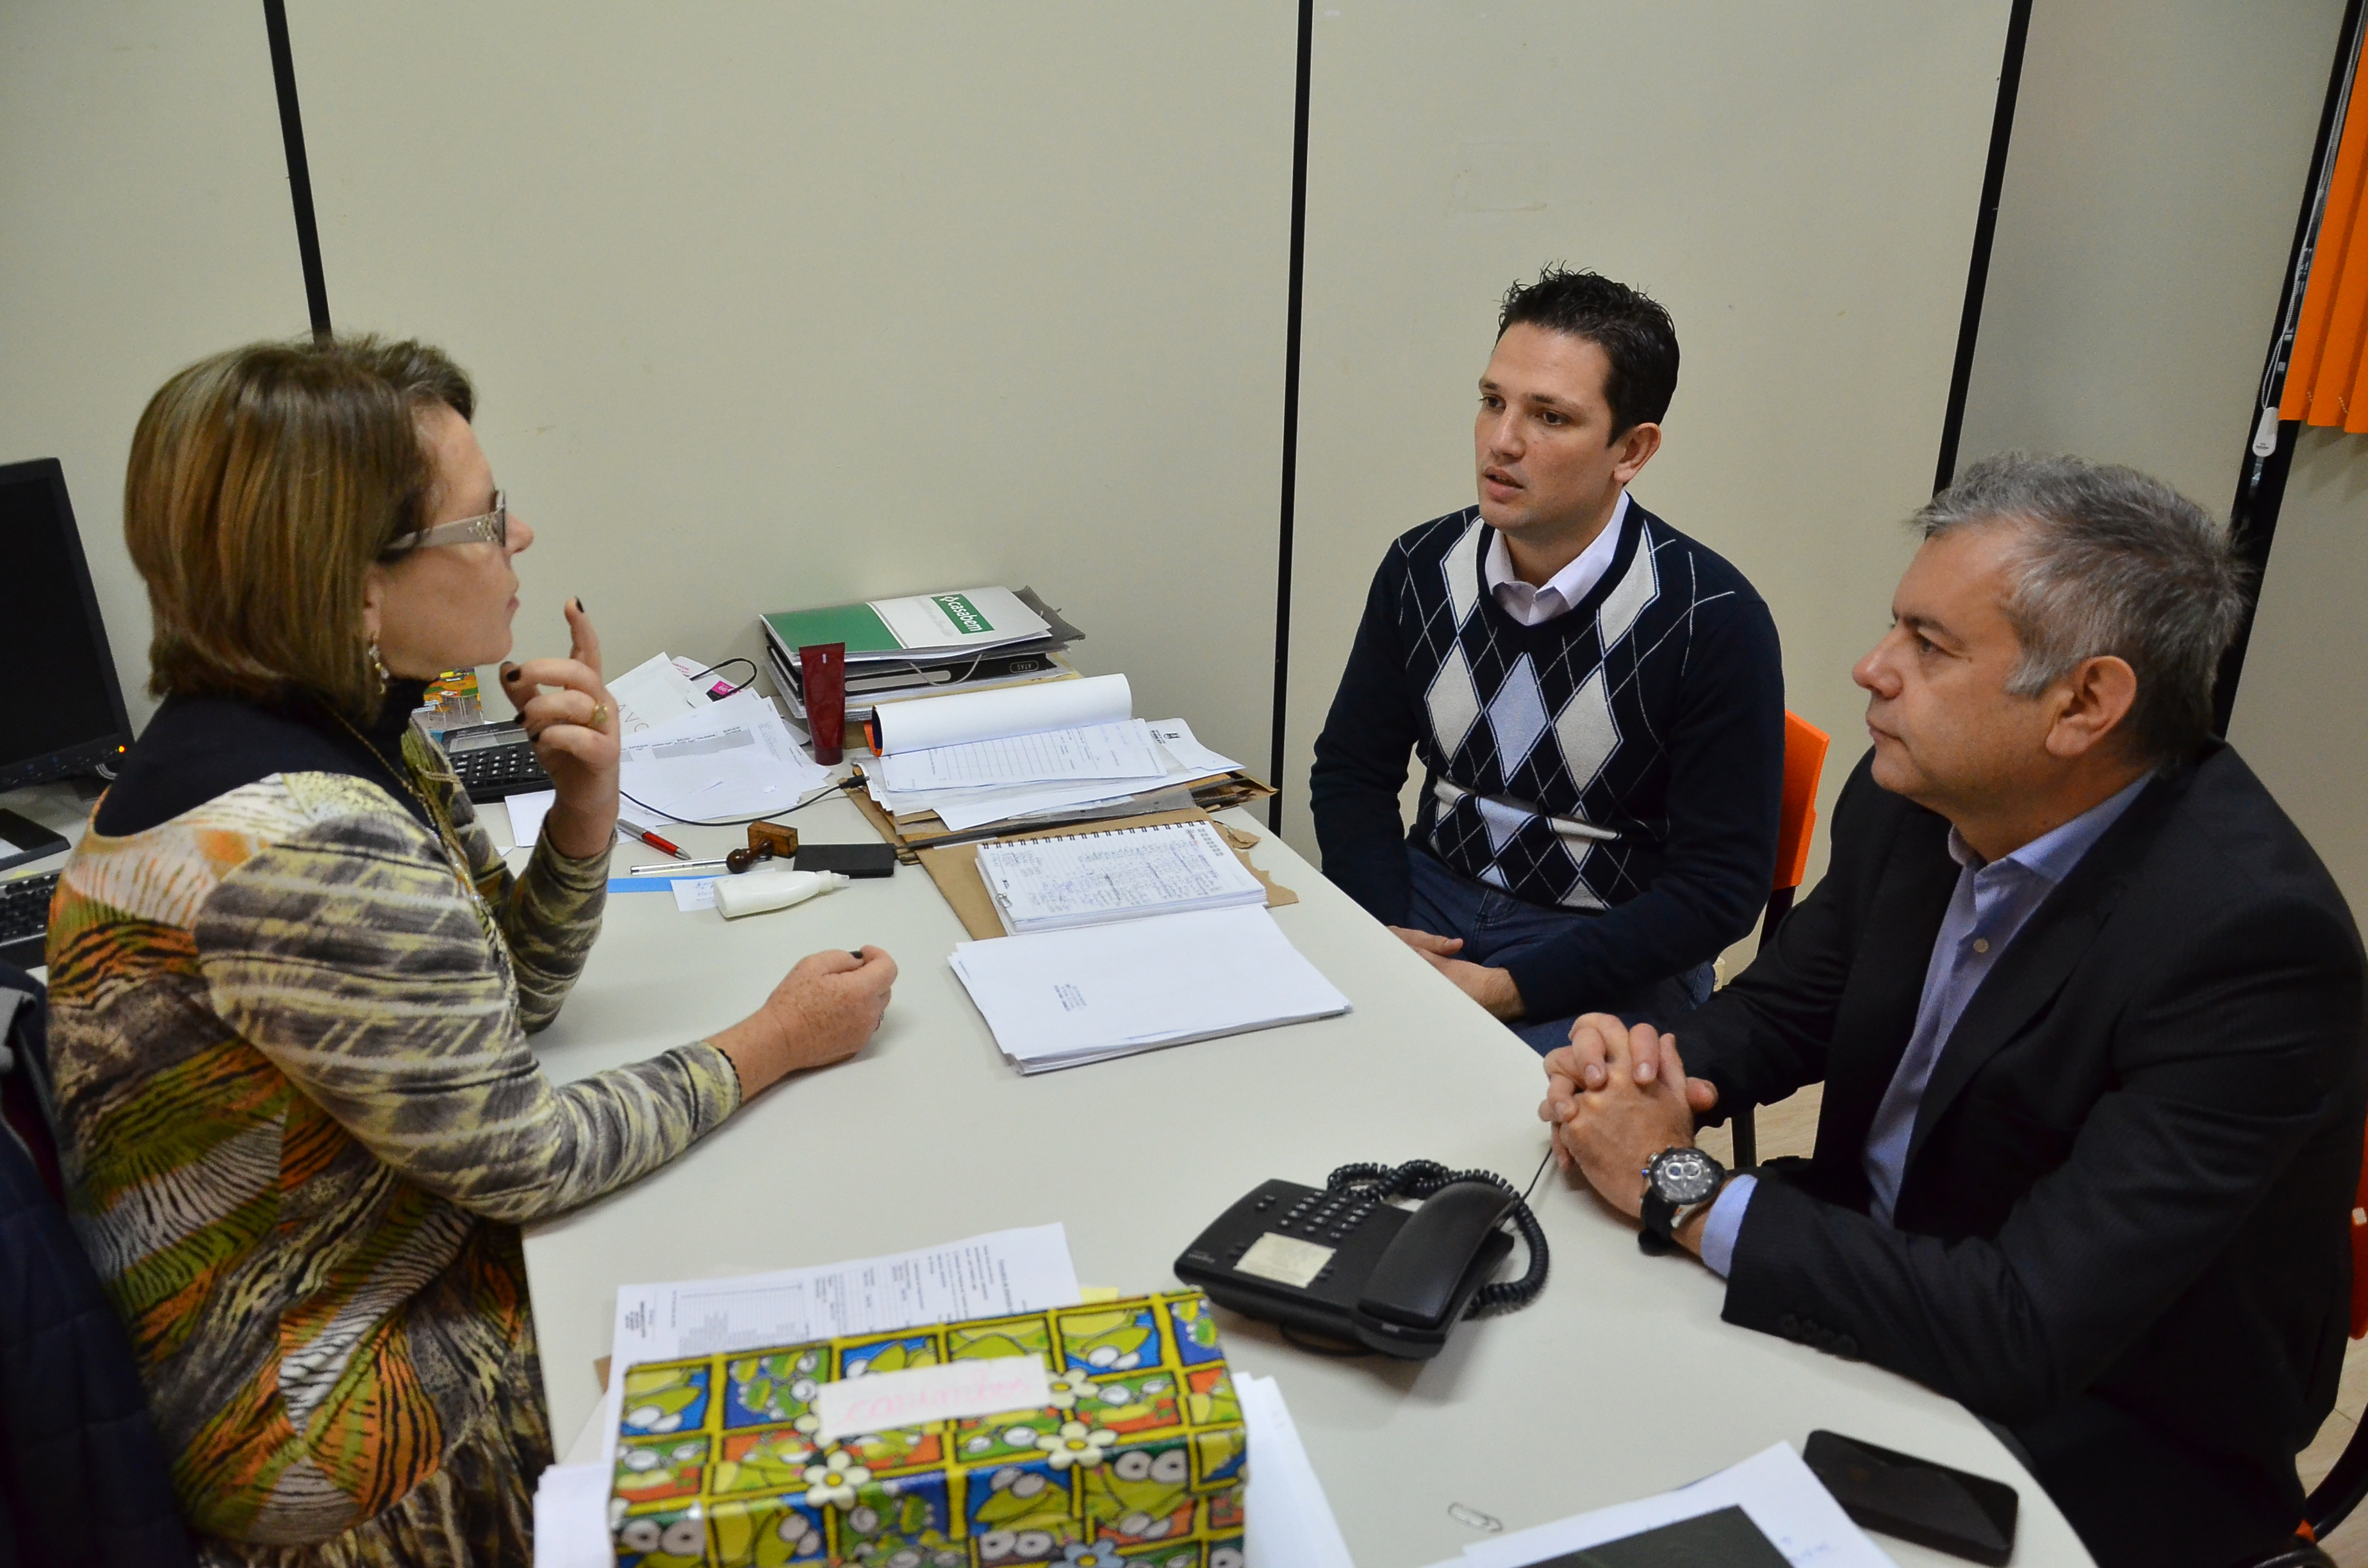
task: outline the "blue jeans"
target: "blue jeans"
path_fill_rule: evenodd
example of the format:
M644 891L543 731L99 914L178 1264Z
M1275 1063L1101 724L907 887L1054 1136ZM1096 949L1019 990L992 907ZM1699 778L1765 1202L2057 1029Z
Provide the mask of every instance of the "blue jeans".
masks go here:
M1412 875L1413 896L1408 923L1414 928L1464 940L1458 958L1494 968L1567 933L1574 926L1597 917L1591 913L1554 909L1526 903L1453 871L1430 854L1409 846L1406 849ZM1667 1029L1678 1017L1706 1002L1713 984L1713 965L1708 962L1648 984L1628 997L1588 998L1583 1010L1612 1013L1632 1024L1641 1021ZM1557 1018L1512 1020L1507 1026L1542 1056L1566 1042L1576 1013Z

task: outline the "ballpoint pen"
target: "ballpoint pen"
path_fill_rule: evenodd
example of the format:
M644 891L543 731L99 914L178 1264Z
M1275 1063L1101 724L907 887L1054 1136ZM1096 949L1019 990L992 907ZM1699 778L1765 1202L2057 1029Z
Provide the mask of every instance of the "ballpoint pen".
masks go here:
M680 860L689 861L691 858L677 846L649 830L620 822L620 829L641 841L669 854Z
M677 875L686 870L708 867L723 867L727 863L722 858L703 860L689 860L680 865L658 864L632 866L628 868L628 875L663 874Z

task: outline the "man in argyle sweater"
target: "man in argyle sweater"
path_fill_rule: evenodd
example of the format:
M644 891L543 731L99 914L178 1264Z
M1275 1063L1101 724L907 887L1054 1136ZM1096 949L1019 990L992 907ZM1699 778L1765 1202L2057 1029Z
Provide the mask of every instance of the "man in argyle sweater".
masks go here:
M1480 505L1429 522L1395 540L1374 578L1358 635L1316 749L1310 793L1325 874L1542 1053L1565 1042L1574 1015L1600 1010L1664 1026L1707 997L1714 956L1751 930L1771 882L1782 783L1783 701L1779 641L1767 606L1735 567L1631 500L1626 487L1656 451L1679 356L1668 313L1640 292L1590 273L1552 269L1505 297L1497 344L1482 380L1474 440ZM1404 834L1398 807L1411 752L1426 770L1417 822Z

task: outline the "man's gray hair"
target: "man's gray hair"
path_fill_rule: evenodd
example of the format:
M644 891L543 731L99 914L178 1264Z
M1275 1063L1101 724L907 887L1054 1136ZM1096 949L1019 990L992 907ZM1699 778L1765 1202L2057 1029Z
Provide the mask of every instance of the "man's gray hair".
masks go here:
M2092 657L2118 655L2136 673L2137 691L2124 725L2137 749L2151 761L2183 756L2210 733L2217 668L2247 610L2246 573L2223 529L2204 509L2156 479L2125 467L2092 464L2075 458L2007 451L1975 464L1910 519L1927 540L1968 526L2002 525L2015 528L2018 540L2007 562L2009 585L2004 608L2023 651L2006 689L2017 696L2035 696Z

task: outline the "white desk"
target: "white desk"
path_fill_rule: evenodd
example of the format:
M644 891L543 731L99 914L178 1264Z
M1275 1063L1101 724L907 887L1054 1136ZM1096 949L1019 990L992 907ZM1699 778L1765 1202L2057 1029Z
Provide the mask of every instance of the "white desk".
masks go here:
M552 1077L566 1081L701 1036L750 1012L790 962L819 948L887 947L903 969L882 1031L855 1061L779 1085L670 1167L598 1204L529 1233L525 1244L555 1437L564 1447L594 1406L619 1283L757 1271L888 1253L1021 1223L1064 1222L1081 1280L1134 1290L1173 1287L1172 1259L1226 1204L1269 1176L1318 1184L1338 1164L1425 1157L1526 1181L1544 1150L1538 1059L1262 828L1253 858L1303 901L1275 913L1292 940L1356 1005L1352 1015L1025 1079L1006 1064L945 960L963 932L926 874L910 866L790 910L727 924L712 911L686 915L663 893L614 896L586 973L537 1050ZM1278 1379L1360 1568L1406 1568L1451 1558L1481 1535L1448 1514L1459 1503L1516 1528L1671 1487L1821 1426L2014 1483L2022 1497L2017 1565L2089 1564L2063 1516L1964 1410L1891 1373L1719 1323L1723 1283L1691 1258L1641 1256L1628 1223L1549 1171L1535 1205L1554 1249L1546 1292L1525 1312L1467 1324L1431 1363L1326 1359L1289 1347L1267 1325L1226 1316L1228 1354L1237 1367ZM874 835L845 801L830 801L795 819L809 840L868 841ZM739 829L683 829L686 848L719 854ZM1958 1561L1883 1539L1902 1565ZM637 845L619 850L618 868L656 858Z

